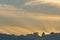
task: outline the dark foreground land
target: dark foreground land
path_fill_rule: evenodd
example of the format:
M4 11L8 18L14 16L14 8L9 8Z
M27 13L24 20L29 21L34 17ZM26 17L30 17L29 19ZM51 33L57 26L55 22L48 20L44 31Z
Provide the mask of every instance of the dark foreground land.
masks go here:
M48 35L47 33L46 36L44 32L43 31L42 36L39 36L37 31L36 33L24 35L16 36L17 35L12 35L4 34L0 33L0 40L60 40L60 33L56 33L52 32Z

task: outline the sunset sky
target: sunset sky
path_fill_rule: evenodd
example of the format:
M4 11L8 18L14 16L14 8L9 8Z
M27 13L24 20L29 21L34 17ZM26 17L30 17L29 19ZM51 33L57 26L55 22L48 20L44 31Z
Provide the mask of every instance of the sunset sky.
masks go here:
M14 34L18 35L23 34L27 34L37 32L39 32L40 35L42 32L48 33L53 32L60 32L60 0L0 0L0 33Z

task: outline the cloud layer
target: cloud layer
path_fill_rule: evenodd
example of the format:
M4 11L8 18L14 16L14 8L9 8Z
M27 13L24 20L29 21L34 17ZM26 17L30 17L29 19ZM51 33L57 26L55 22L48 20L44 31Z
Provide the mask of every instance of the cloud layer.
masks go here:
M60 25L59 24L60 24L60 9L59 6L56 6L56 4L54 4L55 2L54 0L53 1L52 0L48 2L47 0L44 1L44 0L42 1L42 0L33 0L31 1L31 0L27 1L26 2L23 0L25 4L26 3L26 4L20 5L20 6L16 6L16 5L14 5L15 3L13 3L13 1L10 1L10 3L8 3L6 2L4 3L4 0L2 1L2 3L0 4L0 33L15 34L17 35L17 34L28 34L28 33L39 32L41 34L42 32L50 33L52 29L53 32L59 32L60 30L59 28L60 28ZM54 3L50 3L54 1ZM5 0L9 2L8 0ZM31 4L34 4L34 5L31 5ZM29 2L31 3L30 5ZM52 4L54 4L53 6ZM23 32L22 30L24 30ZM55 1L58 2L58 1ZM20 0L22 2L21 0ZM11 3L12 2L12 4ZM35 4L37 4L35 5ZM23 6L21 7L21 6ZM1 0L0 0L1 1ZM15 0L16 1L16 0ZM19 0L18 0L19 1ZM32 3L31 2L32 2ZM41 3L40 3L41 2ZM16 3L17 4L17 3ZM19 4L19 3L18 3ZM13 4L13 5L12 4Z
M30 1L25 3L25 5L29 6L30 4L30 6L33 5L37 5L45 3L51 3L52 5L55 4L59 5L60 1L58 0L32 0Z
M33 2L32 5L29 6L27 6L27 3L25 7L23 7L24 10L31 12L35 14L35 13L39 13L39 14L47 14L47 15L60 15L60 7L59 4L56 4L56 3L51 3L51 2L50 3L39 2L39 3L37 2L38 4L35 5L33 5ZM41 3L39 4L39 3ZM35 3L34 3L35 4Z

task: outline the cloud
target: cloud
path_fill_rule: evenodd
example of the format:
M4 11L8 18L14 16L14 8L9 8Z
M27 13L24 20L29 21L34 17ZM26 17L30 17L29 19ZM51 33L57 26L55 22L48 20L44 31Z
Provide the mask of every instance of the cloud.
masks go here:
M0 29L0 33L11 34L17 34L15 35L25 34L32 33L32 31L28 29L20 27L19 27L7 26L8 27L4 26L1 26ZM25 31L22 31L23 30Z
M59 28L60 20L60 16L56 15L48 15L40 13L41 14L37 13L35 15L35 13L27 11L22 8L18 8L12 5L2 4L0 4L0 31L1 33L14 34L18 35L19 34L25 34L35 32L37 31L38 32L41 34L42 32L46 32L47 33L51 32L51 30L55 32L59 32L59 30L56 30ZM22 31L23 30L25 31Z
M26 6L37 5L41 4L50 3L53 5L57 5L55 4L59 5L60 3L60 1L58 0L32 0L30 1L25 3Z
M23 10L22 12L22 9L16 7L11 5L1 4L0 7L0 33L15 34L19 35L17 34L24 34L31 33L30 29L29 31L27 27L26 29L26 27L23 23L25 22L23 22L24 20L26 15L25 15ZM22 31L23 30L25 31ZM17 33L17 31L18 31L18 32ZM20 32L21 32L22 33L20 33Z
M58 0L32 0L30 1L25 3L24 6L23 8L22 6L23 9L29 12L31 12L35 14L36 13L42 14L55 15L60 15L60 1Z
M2 4L13 5L17 7L18 7L29 1L32 1L30 0L0 0L0 4Z
M52 15L54 16L50 15L36 15L38 16L34 16L30 17L30 18L38 20L46 20L55 21L60 20L60 16L56 16Z
M60 6L54 5L53 5L50 3L44 3L42 4L36 5L26 6L22 7L23 9L29 12L36 14L36 13L40 14L53 15L60 15Z

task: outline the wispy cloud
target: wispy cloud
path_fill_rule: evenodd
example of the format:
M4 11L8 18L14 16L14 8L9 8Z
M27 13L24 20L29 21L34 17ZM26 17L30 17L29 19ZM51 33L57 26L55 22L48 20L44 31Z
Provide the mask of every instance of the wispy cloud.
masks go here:
M26 6L37 5L41 4L50 3L52 5L59 5L60 3L60 1L58 0L32 0L30 1L25 3Z
M40 14L53 15L60 15L60 7L58 2L58 4L54 3L49 2L51 3L41 3L41 1L39 5L39 3L36 5L25 6L23 7L22 8L27 11L32 13L37 14L37 13Z
M8 34L12 34L13 33L13 34L20 34L21 33L21 34L27 34L28 33L36 32L36 31L40 33L42 33L43 31L47 33L51 32L51 30L55 32L59 32L60 29L59 28L60 25L59 24L60 24L60 17L59 14L56 14L56 15L52 15L52 13L55 13L55 12L60 13L59 11L60 11L60 9L58 9L58 7L57 8L54 6L51 8L50 6L52 6L48 4L48 5L45 6L45 5L44 5L45 8L43 8L41 9L42 11L40 11L40 13L38 13L38 12L34 13L34 9L33 12L29 12L29 10L28 11L27 10L23 8L22 7L20 8L20 7L17 7L13 5L7 5L7 4L0 4L0 32L2 32L2 33L8 33ZM33 0L33 3L37 2L39 4L38 2L39 0L35 0L35 2L34 2L34 0ZM50 10L56 10L54 12ZM51 15L45 13L51 13ZM47 12L47 10L49 9L49 11ZM45 9L45 10L42 10L42 9ZM45 7L47 6L48 8ZM58 28L59 30L57 30ZM23 29L24 31L22 31ZM33 7L34 8L35 6ZM29 4L29 5L31 5ZM57 11L57 10L59 10ZM37 6L37 5L36 5ZM25 7L25 6L24 6ZM55 8L54 7L55 7ZM46 9L45 9L46 8ZM52 8L53 8L53 9ZM37 9L36 9L37 10ZM46 10L47 9L47 10ZM46 11L45 10L46 10Z

